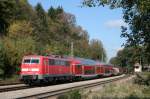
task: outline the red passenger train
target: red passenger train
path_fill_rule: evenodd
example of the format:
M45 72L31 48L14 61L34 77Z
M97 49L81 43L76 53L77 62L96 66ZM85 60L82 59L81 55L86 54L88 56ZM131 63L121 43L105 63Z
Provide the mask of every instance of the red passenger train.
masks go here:
M43 56L32 55L28 56L25 56L22 61L20 77L22 81L27 84L40 83L46 83L53 82L61 80L65 80L65 81L69 80L70 81L78 79L86 79L99 77L104 76L108 76L117 75L120 73L120 69L107 64L98 62L93 60L80 58L65 57L50 55L52 56Z

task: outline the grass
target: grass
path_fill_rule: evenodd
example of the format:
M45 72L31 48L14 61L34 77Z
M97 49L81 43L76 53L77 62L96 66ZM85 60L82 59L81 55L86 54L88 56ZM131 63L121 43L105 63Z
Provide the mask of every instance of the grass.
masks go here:
M80 90L74 90L70 91L70 92L63 95L61 95L56 99L81 99L81 95Z
M58 99L150 99L150 85L146 83L149 82L150 82L150 73L139 73L141 74L137 74L136 78L131 80L132 81L127 81L119 83L112 83L108 85L103 86L103 88L99 90L95 91L88 90L88 91L83 89L79 90L71 91L70 92L65 94L58 97Z
M19 82L19 75L15 75L10 78L8 78L4 80L5 79L0 79L0 84L1 84L14 83Z
M136 76L137 76L134 81L134 83L141 85L145 85L150 86L150 72L145 72L141 73L137 73Z
M120 99L124 98L125 99L139 99L146 98L150 98L150 86L148 89L147 86L143 85L140 85L134 84L130 82L131 83L127 83L123 82L125 83L116 84L114 83L104 87L103 89L96 92L90 93L92 94L87 94L88 96L89 97L85 99L105 99L109 98Z

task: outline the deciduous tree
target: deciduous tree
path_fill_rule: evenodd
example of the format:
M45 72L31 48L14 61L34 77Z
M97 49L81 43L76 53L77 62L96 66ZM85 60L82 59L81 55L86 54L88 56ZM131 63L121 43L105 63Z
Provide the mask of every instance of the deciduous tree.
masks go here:
M90 7L99 6L103 6L107 5L110 6L111 9L118 8L122 8L123 12L123 17L125 22L128 23L129 26L127 27L122 27L122 32L121 37L123 37L127 39L126 41L127 41L124 45L126 46L124 47L135 46L143 46L144 50L144 52L143 53L147 55L148 60L150 63L150 32L149 34L150 28L150 1L148 0L83 0L83 5L89 6ZM140 53L139 51L138 53Z

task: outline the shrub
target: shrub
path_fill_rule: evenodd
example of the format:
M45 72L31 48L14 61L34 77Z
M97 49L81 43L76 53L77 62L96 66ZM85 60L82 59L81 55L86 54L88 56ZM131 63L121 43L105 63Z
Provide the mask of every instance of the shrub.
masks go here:
M70 92L63 95L58 96L58 98L56 99L81 99L81 94L79 90L74 90L70 91Z
M137 73L136 75L136 79L135 77L134 83L142 85L146 85L149 86L150 84L150 72L145 72L143 73Z

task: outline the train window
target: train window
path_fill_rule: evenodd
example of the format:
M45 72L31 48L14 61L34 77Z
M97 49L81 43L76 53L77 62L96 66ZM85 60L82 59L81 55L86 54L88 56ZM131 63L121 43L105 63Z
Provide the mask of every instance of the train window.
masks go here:
M94 74L95 73L95 69L93 68L94 69L86 70L85 69L84 74Z
M54 65L60 65L60 60L55 60L54 63Z
M66 61L65 64L65 66L70 66L70 62L68 61Z
M55 60L53 59L49 59L49 65L55 65Z
M59 61L59 65L65 66L65 62L61 60Z
M39 59L33 59L32 58L31 63L35 63L38 64L39 63Z
M65 66L69 66L71 64L67 61L61 60L49 59L49 65L58 65Z
M105 73L110 73L110 70L107 70L106 68Z
M29 59L24 59L23 63L30 63L31 60Z

